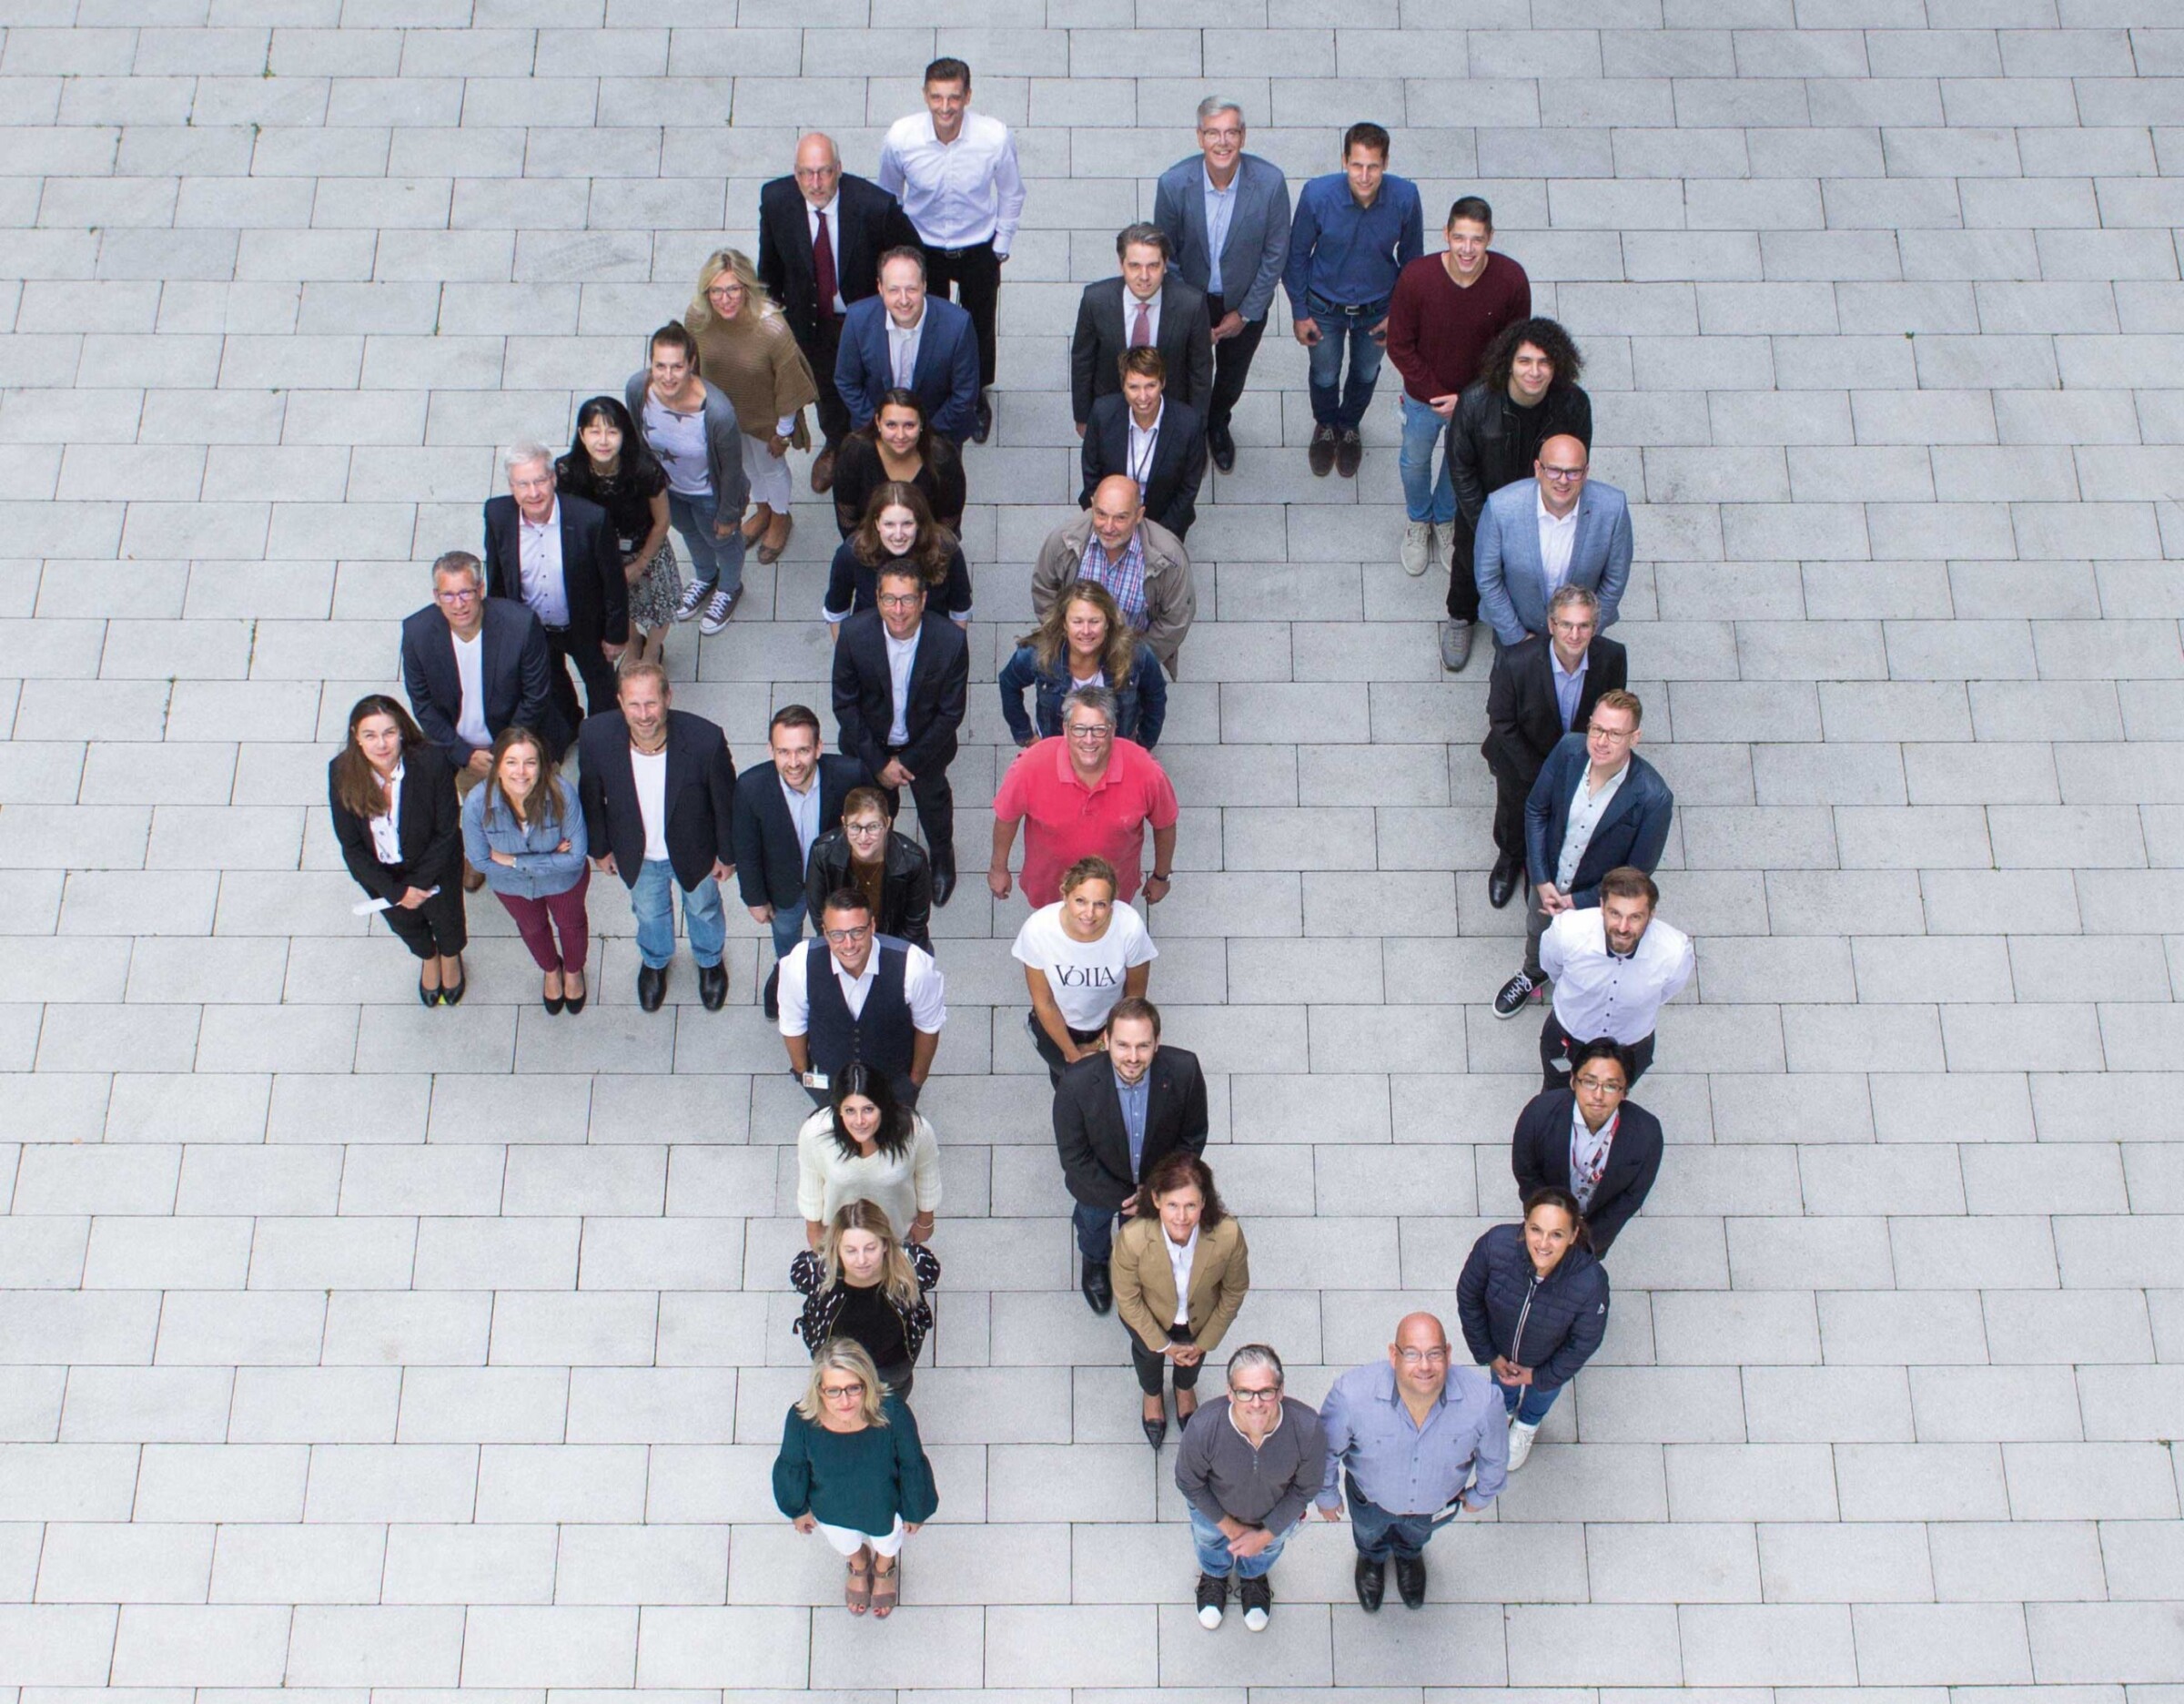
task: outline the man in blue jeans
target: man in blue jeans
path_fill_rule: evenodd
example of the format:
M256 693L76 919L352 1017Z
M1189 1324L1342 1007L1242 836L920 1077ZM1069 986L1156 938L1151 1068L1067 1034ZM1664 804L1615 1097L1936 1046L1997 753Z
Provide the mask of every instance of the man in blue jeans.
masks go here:
M1279 1355L1269 1346L1256 1344L1241 1346L1228 1358L1226 1398L1203 1405L1185 1427L1173 1476L1187 1500L1200 1575L1197 1590L1198 1618L1210 1631L1221 1623L1232 1576L1239 1584L1247 1629L1263 1631L1273 1607L1269 1572L1304 1517L1321 1480L1326 1446L1318 1415L1309 1405L1283 1394L1284 1373Z
M1508 1425L1503 1402L1486 1368L1451 1367L1449 1344L1441 1320L1421 1312L1400 1321L1386 1363L1370 1363L1342 1374L1320 1410L1328 1454L1317 1506L1323 1519L1339 1519L1346 1490L1356 1547L1355 1587L1361 1608L1376 1614L1383 1599L1387 1561L1393 1556L1400 1598L1410 1609L1423 1605L1428 1577L1422 1550L1436 1531L1468 1511L1480 1512L1498 1495L1507 1478Z
M1343 137L1343 171L1309 179L1298 198L1284 279L1297 340L1309 350L1309 388L1315 424L1308 455L1313 474L1354 477L1361 459L1360 422L1374 392L1386 340L1388 307L1401 269L1422 255L1422 211L1419 192L1410 180L1386 173L1390 134L1376 123L1352 125Z

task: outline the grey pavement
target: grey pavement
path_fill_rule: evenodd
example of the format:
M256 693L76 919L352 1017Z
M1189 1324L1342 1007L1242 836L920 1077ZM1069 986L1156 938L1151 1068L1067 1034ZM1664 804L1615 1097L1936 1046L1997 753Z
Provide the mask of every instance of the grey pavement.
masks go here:
M594 1704L815 1696L1416 1704L1517 1688L1533 1704L1631 1704L1664 1688L1727 1704L2174 1704L2184 1679L2184 19L2172 0L5 0L0 37L0 1704ZM1195 101L1231 92L1291 179L1332 167L1340 126L1384 121L1435 218L1457 193L1496 208L1502 244L1583 342L1601 476L1633 498L1639 560L1621 630L1646 708L1645 746L1678 789L1663 912L1698 940L1694 988L1666 1018L1643 1097L1673 1148L1647 1211L1617 1246L1607 1344L1491 1516L1434 1546L1432 1602L1368 1621L1351 1601L1341 1528L1308 1531L1280 1565L1274 1625L1202 1632L1181 1505L1139 1437L1121 1339L1072 1289L1065 1207L1007 953L1022 901L993 906L975 878L939 918L953 1016L930 1099L948 1194L935 1246L947 1265L917 1394L944 1495L892 1625L851 1624L835 1563L774 1513L765 1479L798 1374L786 1287L800 1101L754 1006L761 933L738 918L731 1003L635 1010L626 908L594 888L597 997L580 1020L548 1019L505 916L473 905L472 992L460 1011L420 1011L406 956L351 913L324 810L323 768L348 705L391 681L397 617L424 602L424 563L476 536L495 444L566 435L574 404L637 364L646 332L684 304L712 246L750 241L757 189L822 125L866 171L936 51L967 56L978 102L1020 127L1027 227L1008 268L996 441L970 455L979 674L1028 615L1027 565L1044 531L1071 512L1066 341L1077 285L1112 266L1111 236L1188 147ZM1532 1030L1485 1003L1515 964L1519 922L1486 906L1485 662L1442 675L1432 652L1439 590L1403 577L1391 372L1359 480L1306 471L1303 360L1278 321L1238 418L1233 477L1217 478L1191 541L1202 589L1163 754L1187 803L1153 992L1214 1080L1214 1149L1258 1281L1236 1339L1264 1337L1305 1394L1379 1351L1405 1307L1450 1304L1464 1250L1512 1208L1507 1136L1533 1077ZM832 535L821 505L726 633L671 643L679 701L755 757L770 705L816 695L825 652L811 614ZM989 691L957 769L963 845L976 849L1006 735Z

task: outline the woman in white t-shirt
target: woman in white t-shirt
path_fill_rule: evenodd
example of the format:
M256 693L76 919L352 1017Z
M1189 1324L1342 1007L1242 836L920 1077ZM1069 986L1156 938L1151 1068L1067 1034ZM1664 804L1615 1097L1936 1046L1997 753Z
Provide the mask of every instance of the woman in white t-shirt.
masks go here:
M1157 948L1134 908L1116 906L1117 875L1106 859L1088 856L1074 864L1061 878L1061 900L1035 911L1020 928L1012 953L1023 964L1032 1005L1026 1025L1056 1084L1065 1066L1104 1049L1103 1033L1109 1012L1122 998L1144 998Z

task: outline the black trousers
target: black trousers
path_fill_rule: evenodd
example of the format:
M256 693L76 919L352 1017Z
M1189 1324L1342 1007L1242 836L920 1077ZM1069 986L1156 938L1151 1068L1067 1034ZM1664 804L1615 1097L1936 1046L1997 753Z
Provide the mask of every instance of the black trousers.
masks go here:
M926 265L927 289L945 298L951 296L970 314L977 338L981 390L992 386L996 371L996 321L1002 266L989 241L961 249L946 250L921 243Z
M411 911L394 905L378 914L418 959L460 954L467 947L467 924L462 887L459 868L440 882L440 892ZM411 878L397 871L397 878L416 886Z
M602 653L596 635L581 635L571 628L545 629L550 658L550 696L574 730L587 711L580 708L574 686L570 679L567 665L572 662L582 683L588 713L594 715L617 708L616 671Z
M1452 524L1454 539L1451 553L1449 589L1446 603L1446 613L1451 620L1476 622L1480 610L1480 599L1475 574L1475 530L1472 522L1464 517L1460 508Z
M808 337L799 331L796 340L813 371L818 392L815 410L824 448L834 449L851 430L851 413L835 387L834 375L839 349L842 320L823 313L814 332Z
M1026 1014L1026 1027L1039 1056L1047 1066L1052 1082L1057 1089L1059 1078L1067 1063L1061 1051L1040 1022L1036 1009ZM1099 1030L1081 1031L1070 1025L1068 1032L1073 1042L1082 1048L1098 1038Z
M1172 1369L1173 1386L1178 1392L1194 1391L1204 1360L1188 1366L1175 1365L1165 1355L1148 1352L1137 1334L1126 1328L1133 1365L1143 1393L1148 1395L1160 1395L1163 1392L1164 1372ZM1196 1341L1187 1326L1168 1326L1168 1340L1175 1344L1187 1344Z
M954 801L952 787L944 766L915 777L908 787L916 805L924 841L935 869L955 869L953 839ZM887 798L890 816L899 815L899 789L881 787ZM899 756L903 747L890 746L885 749L890 760Z
M1581 1040L1571 1038L1551 1009L1541 1032L1540 1050L1543 1074L1542 1090L1554 1090L1569 1086L1572 1053ZM1656 1037L1651 1032L1635 1043L1627 1045L1624 1050L1632 1063L1627 1087L1633 1088L1653 1062Z
M1487 759L1496 785L1496 799L1492 827L1493 837L1497 851L1522 863L1525 857L1525 808L1532 786L1536 779L1539 765L1531 766L1528 772L1497 746Z
M1211 391L1202 409L1208 430L1228 425L1234 406L1243 392L1251 365L1268 324L1263 319L1245 321L1237 335L1213 343L1214 369ZM1208 318L1217 324L1228 311L1220 295L1208 297Z

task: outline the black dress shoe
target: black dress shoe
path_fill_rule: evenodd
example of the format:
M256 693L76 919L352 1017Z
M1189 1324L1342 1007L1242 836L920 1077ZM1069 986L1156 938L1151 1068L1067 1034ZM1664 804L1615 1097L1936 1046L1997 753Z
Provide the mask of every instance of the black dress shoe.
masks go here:
M440 1004L450 1007L460 1005L467 990L467 978L451 984L443 983L440 995Z
M1503 853L1497 858L1489 877L1489 898L1491 906L1497 909L1504 908L1514 895L1522 868L1519 861Z
M987 441L993 425L993 411L988 393L983 387L978 393L976 405L974 428L972 435L974 441L982 444Z
M1427 1569L1423 1556L1407 1557L1397 1556L1394 1565L1399 1593L1405 1607L1414 1609L1421 1608L1425 1601Z
M952 866L945 867L935 864L932 872L932 904L937 908L945 906L957 886L957 875Z
M1217 469L1224 473L1233 471L1236 458L1236 445L1226 423L1208 427L1207 434L1208 451Z
M569 1015L577 1015L583 1009L588 1000L588 983L584 993L567 996L565 999L565 1009Z
M1110 1312L1113 1303L1113 1292L1107 1262L1083 1262L1083 1272L1080 1287L1093 1313L1104 1316Z
M546 1011L551 1015L559 1015L566 1009L566 996L546 996L541 993L541 1002Z
M1356 1593L1361 1608L1368 1613L1377 1613L1380 1608L1384 1598L1386 1568L1384 1563L1373 1561L1360 1555L1355 1565L1354 1578Z
M717 1012L723 1008L728 991L729 979L723 964L709 967L700 966L698 971L698 984L702 1003L708 1011Z
M662 1004L668 983L668 969L664 967L655 968L641 967L637 979L637 995L641 1009L647 1012L656 1012Z
M1159 1450L1165 1441L1168 1429L1168 1422L1164 1413L1161 1417L1155 1419L1141 1417L1141 1426L1151 1447L1156 1451Z
M764 1017L770 1021L777 1021L779 1017L778 989L780 968L777 960L763 987L762 997L762 1006Z

